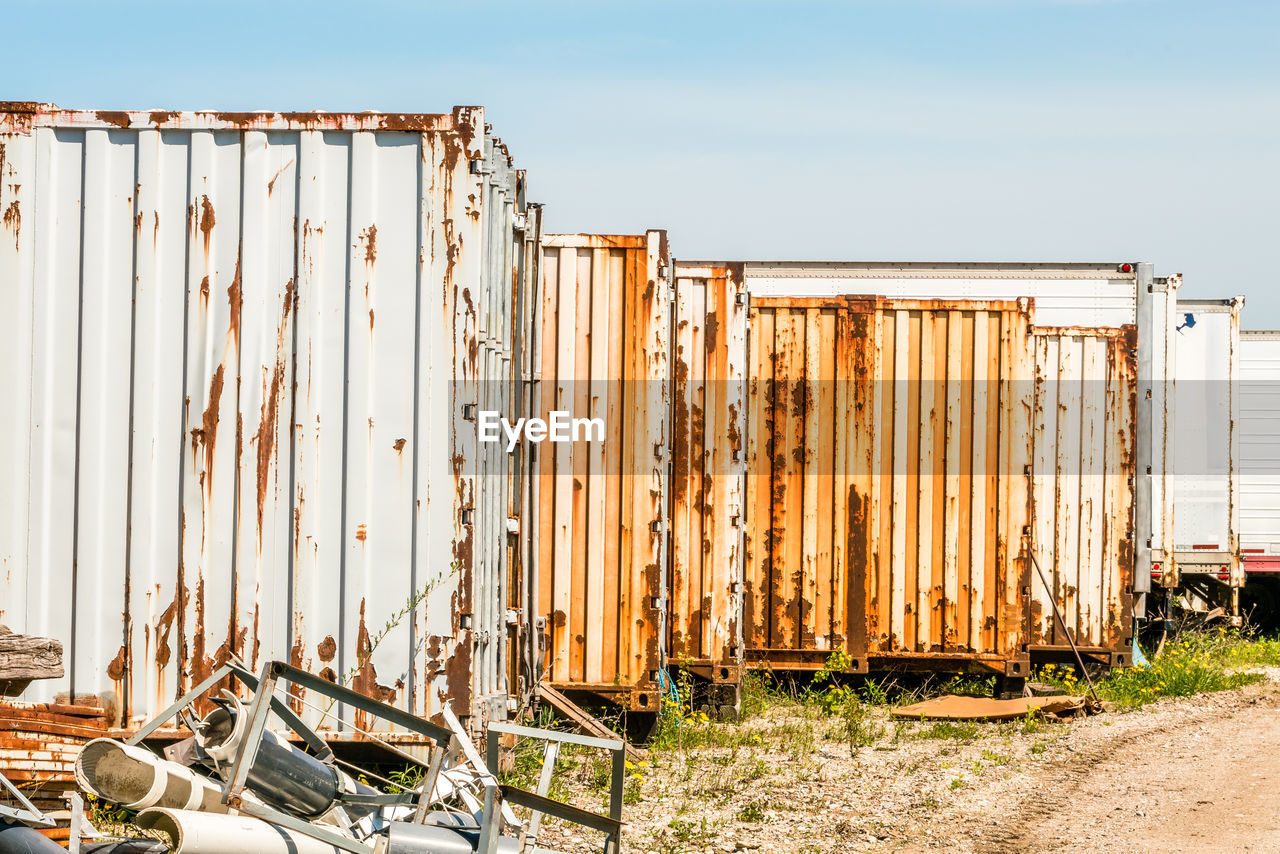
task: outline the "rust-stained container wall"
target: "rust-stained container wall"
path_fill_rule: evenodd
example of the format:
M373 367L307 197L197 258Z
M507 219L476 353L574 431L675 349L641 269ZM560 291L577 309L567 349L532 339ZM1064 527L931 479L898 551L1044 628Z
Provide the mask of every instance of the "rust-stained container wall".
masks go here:
M1135 327L1116 329L1036 328L1033 337L1036 366L1033 475L1033 544L1037 560L1051 586L1059 609L1076 645L1119 653L1125 662L1132 637L1132 591L1134 572L1134 536L1135 428L1138 380ZM1029 644L1064 647L1069 643L1055 619L1048 593L1036 572L1031 577Z
M541 444L536 450L539 478L535 527L539 618L545 620L545 643L541 671L554 687L596 692L638 709L657 710L656 673L662 662L668 452L670 307L669 264L665 232L650 231L645 235L547 235L543 239L541 321L535 359L539 368L540 416L563 410L578 418L602 418L606 428L604 440Z
M737 681L742 652L741 613L742 604L746 394L746 348L747 302L740 265L685 265L676 263L672 343L672 460L670 526L670 658L716 681Z
M745 261L746 284L752 297L779 296L871 295L908 299L977 300L1031 298L1035 301L1037 322L1049 326L1118 328L1129 324L1138 326L1140 391L1137 421L1136 542L1135 588L1143 595L1150 589L1153 570L1166 586L1177 585L1177 574L1172 552L1174 515L1173 468L1177 421L1172 414L1175 326L1174 303L1181 276L1156 277L1152 263L843 262Z
M0 500L1 619L13 629L59 638L67 647L68 678L33 684L26 700L69 693L104 695L129 723L152 715L234 653L251 664L280 657L427 716L451 700L459 714L501 714L506 705L506 526L505 457L479 452L469 407L508 408L517 176L475 107L440 115L121 112L75 112L31 105L0 114L0 276L6 369L1 380L0 446L6 448ZM404 614L407 599L430 587L424 601Z
M1026 570L1020 534L1027 523L1032 401L1029 307L1024 303L817 298L755 297L751 302L749 345L747 548L744 625L747 660L801 668L819 667L830 650L844 650L861 669L892 659L901 663L978 660L1018 674L1024 626L1022 591Z

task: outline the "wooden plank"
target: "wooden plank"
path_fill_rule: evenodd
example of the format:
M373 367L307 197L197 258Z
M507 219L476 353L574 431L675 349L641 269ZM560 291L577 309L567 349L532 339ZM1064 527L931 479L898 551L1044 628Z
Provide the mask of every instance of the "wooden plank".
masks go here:
M30 636L5 631L0 626L0 681L15 680L33 680L53 678L60 678L64 675L62 643L54 639Z
M544 683L537 688L538 697L576 725L584 734L601 738L616 740L624 737L613 731L558 691ZM628 760L634 762L647 760L648 752L627 742L624 749Z

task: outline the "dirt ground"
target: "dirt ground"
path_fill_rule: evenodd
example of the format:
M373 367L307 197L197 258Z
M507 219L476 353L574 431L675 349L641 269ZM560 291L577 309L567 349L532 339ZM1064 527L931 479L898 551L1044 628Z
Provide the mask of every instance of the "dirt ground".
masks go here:
M874 743L852 754L827 716L793 706L772 710L733 728L718 745L653 753L651 767L635 769L638 796L626 808L625 852L884 852L1147 852L1280 851L1280 670L1269 669L1263 682L1233 691L1158 701L1138 711L1109 713L1064 724L1025 722L968 725L951 733L917 722L897 726L880 711ZM555 825L546 828L541 843L561 852L599 851L597 838ZM600 807L600 794L580 791L577 799L586 806Z
M1106 715L1069 726L1070 731L1040 762L1023 763L1008 774L987 776L953 799L938 814L903 830L915 839L872 849L901 852L934 851L1015 852L1274 852L1280 850L1280 685L1273 671L1266 682L1235 691L1155 704L1146 710L1123 715Z

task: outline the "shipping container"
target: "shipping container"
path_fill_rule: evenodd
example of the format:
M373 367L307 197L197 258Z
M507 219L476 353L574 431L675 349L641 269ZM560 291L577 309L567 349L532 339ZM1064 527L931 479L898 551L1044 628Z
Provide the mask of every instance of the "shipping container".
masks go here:
M1239 372L1240 524L1240 548L1247 579L1258 573L1280 573L1280 331L1242 331L1240 338Z
M511 690L508 651L509 509L514 478L507 459L477 444L476 407L510 410L521 262L523 182L476 107L445 114L327 113L96 112L11 104L0 115L0 264L4 410L0 414L0 619L13 629L64 641L68 677L32 685L25 700L98 694L127 726L149 718L234 655L251 665L282 658L422 716L447 705L476 721L505 715ZM293 700L312 726L339 728L299 691Z
M747 548L744 618L746 661L790 669L817 669L835 650L846 654L850 670L908 667L962 670L977 665L1014 678L1027 676L1026 626L1027 545L1022 533L1029 520L1034 383L1028 302L879 299L872 297L751 297L749 330Z
M1133 633L1132 616L1134 541L1135 422L1137 407L1136 327L1106 328L1036 327L1033 336L1036 371L1034 430L1032 518L1033 555L1049 586L1047 590L1038 570L1031 574L1029 652L1064 651L1072 642L1087 654L1102 656L1109 664L1128 664Z
M715 684L725 684L736 694L742 657L742 607L746 408L747 302L741 265L687 265L676 261L672 343L672 461L671 465L669 654L672 661ZM737 705L731 696L720 704Z
M1156 277L1151 263L787 262L745 262L744 274L751 297L772 296L882 295L890 298L960 300L1006 300L1027 297L1035 300L1037 324L1056 327L1113 328L1136 324L1138 331L1138 393L1135 501L1135 612L1143 614L1153 571L1171 585L1177 576L1169 549L1174 515L1170 465L1175 424L1166 414L1172 394L1172 335L1175 299L1181 276Z
M1237 614L1238 590L1245 581L1240 559L1240 493L1239 464L1240 434L1236 427L1240 417L1239 382L1240 315L1244 297L1213 300L1178 299L1175 332L1174 405L1170 408L1179 426L1173 447L1174 495L1174 557L1180 586L1203 581L1188 576L1210 576L1230 587L1232 614Z
M533 346L539 417L549 420L556 411L575 419L600 419L600 431L587 424L578 441L540 443L533 451L537 474L536 505L529 530L536 543L537 614L543 639L539 675L554 689L592 693L637 711L657 712L660 699L659 670L664 666L668 492L670 456L670 379L671 305L670 264L665 232L651 231L643 235L544 235L537 340Z

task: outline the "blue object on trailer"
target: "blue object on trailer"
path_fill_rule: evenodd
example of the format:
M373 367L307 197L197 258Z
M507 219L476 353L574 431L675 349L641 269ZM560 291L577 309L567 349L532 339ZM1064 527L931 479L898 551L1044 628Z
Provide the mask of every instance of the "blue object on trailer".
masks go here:
M1136 631L1132 641L1132 665L1135 667L1144 667L1149 666L1150 662L1143 652L1138 640Z

